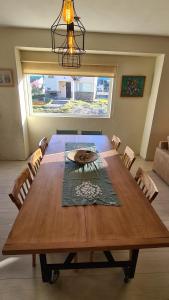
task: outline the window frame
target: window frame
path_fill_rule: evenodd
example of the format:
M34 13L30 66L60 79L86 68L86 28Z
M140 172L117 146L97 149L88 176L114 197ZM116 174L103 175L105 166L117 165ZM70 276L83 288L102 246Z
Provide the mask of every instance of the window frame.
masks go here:
M30 90L29 87L30 84L29 77L32 74L24 74L24 87L27 101L27 109L29 116L38 117L46 117L65 118L73 118L100 119L110 119L111 117L113 102L113 97L114 85L115 77L108 77L111 78L110 85L110 94L108 100L108 105L107 109L108 113L105 115L94 115L74 114L60 113L56 113L34 112L33 110L32 95ZM87 75L84 77L92 77ZM52 75L55 76L59 76L57 73L56 75ZM44 74L49 76L51 75L49 74ZM38 75L43 75L42 73ZM96 77L100 77L102 76L98 76ZM64 75L67 76L69 75Z

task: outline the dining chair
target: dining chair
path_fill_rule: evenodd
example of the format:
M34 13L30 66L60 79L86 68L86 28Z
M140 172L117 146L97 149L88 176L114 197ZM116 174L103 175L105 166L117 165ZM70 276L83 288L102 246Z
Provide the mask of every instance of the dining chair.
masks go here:
M154 199L155 199L158 194L158 190L154 182L148 174L140 168L139 167L136 173L135 178L135 179L137 183L140 187L146 197L150 202L151 204Z
M78 134L78 130L56 130L56 134L64 134L62 135L66 134L70 134L74 135Z
M126 147L123 154L122 154L121 158L124 164L128 170L130 170L135 160L135 155L133 150L128 146L126 146Z
M35 177L35 175L36 175L42 159L42 152L40 148L38 148L32 155L30 158L29 163L28 161L28 166L31 172L33 177Z
M20 210L24 202L29 191L30 187L32 183L32 178L30 172L28 168L25 168L22 172L17 178L14 184L13 190L12 191L9 195L9 196L12 201L16 206L18 209L19 210ZM36 263L36 255L34 254L32 254L32 266L35 267Z
M120 146L121 142L120 138L115 135L113 135L111 140L112 146L113 149L118 150L119 146Z
M97 131L92 131L82 130L81 133L83 135L102 135L102 131L101 130Z
M43 137L39 142L39 144L38 145L42 152L42 155L44 155L47 147L48 146L48 142L47 137Z

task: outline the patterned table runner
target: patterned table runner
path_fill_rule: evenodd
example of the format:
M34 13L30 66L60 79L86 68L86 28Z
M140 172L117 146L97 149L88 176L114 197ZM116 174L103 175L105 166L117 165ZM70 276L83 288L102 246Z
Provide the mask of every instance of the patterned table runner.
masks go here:
M72 161L67 158L69 151L80 148L89 150L96 151L95 143L65 143L65 165L63 185L62 206L93 205L91 204L110 205L121 206L120 201L117 196L115 191L113 189L112 184L107 174L106 170L103 166L103 163L101 158L98 153L98 159L94 162L83 166L79 165Z

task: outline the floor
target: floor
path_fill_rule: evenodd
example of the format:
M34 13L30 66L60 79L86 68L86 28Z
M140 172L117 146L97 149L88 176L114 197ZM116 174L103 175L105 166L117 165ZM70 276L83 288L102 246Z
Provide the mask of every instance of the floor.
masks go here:
M136 271L135 278L127 284L124 284L122 271L118 269L78 270L80 271L62 271L59 280L53 285L42 283L40 271L39 260L34 270L31 265L31 256L13 256L9 257L0 255L0 300L44 300L49 299L68 300L81 300L86 299L99 300L103 299L148 300L169 300L169 252L167 247L163 249L155 249L141 250ZM17 210L13 204L9 200L8 194L16 177L25 166L25 162L0 162L0 247L1 249L13 223L17 214ZM169 228L169 187L160 180L152 171L151 174L159 189L159 196L154 201L153 205L155 209L164 223ZM150 171L153 163L144 161L138 157L132 169L133 176L138 166L142 166L145 170ZM113 251L114 257L122 258L126 257L127 251ZM101 254L97 251L94 256L101 259ZM82 255L83 259L87 257L88 253ZM57 256L58 260L64 255ZM168 192L168 196L166 196L167 192L163 193L164 190Z

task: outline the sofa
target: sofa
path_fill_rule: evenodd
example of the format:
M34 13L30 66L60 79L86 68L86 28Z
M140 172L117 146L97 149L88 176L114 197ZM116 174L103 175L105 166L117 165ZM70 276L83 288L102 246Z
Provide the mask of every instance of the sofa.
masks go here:
M153 169L169 186L169 135L167 138L167 141L162 141L160 142L158 147L156 148L154 160Z

